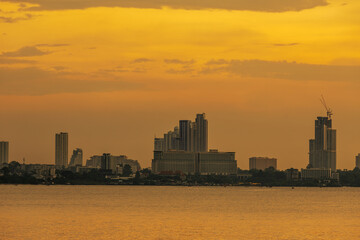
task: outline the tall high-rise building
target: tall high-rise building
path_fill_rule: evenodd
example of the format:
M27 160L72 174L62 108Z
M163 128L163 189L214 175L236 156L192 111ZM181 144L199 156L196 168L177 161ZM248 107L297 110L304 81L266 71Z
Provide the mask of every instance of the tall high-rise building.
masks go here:
M78 148L77 147L74 151L73 149L73 154L71 158L70 163L69 165L72 166L82 166L83 164L83 153L82 149Z
M56 166L60 166L67 167L68 165L68 133L60 132L62 133L57 133L55 136L55 164Z
M0 141L0 166L5 163L8 163L9 161L9 142L5 141Z
M196 139L197 133L196 122L192 122L191 124L190 135L191 148L190 151L195 153L198 148L198 141L196 140L197 138Z
M111 168L111 154L109 153L104 153L102 157L101 158L101 169L106 170L110 170Z
M180 120L179 123L179 150L190 151L191 151L191 121L189 120Z
M328 117L318 117L315 121L315 139L309 139L309 168L330 169L332 171L336 171L336 130L332 128L332 120Z
M164 136L163 141L164 139L163 151L175 150L179 150L179 128L176 126L173 131L169 131L168 133L164 134ZM160 140L156 138L158 142ZM155 141L154 143L154 148L155 146Z
M356 167L359 168L360 168L360 152L356 157Z
M195 122L196 124L196 129L195 140L197 143L196 149L194 150L197 152L207 152L208 150L208 122L205 117L205 113L201 114L197 114Z

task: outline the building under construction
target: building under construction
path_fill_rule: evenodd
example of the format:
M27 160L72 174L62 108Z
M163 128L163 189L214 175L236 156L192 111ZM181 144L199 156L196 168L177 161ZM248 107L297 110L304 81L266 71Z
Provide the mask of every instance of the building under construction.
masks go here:
M327 106L323 97L321 100L327 111L327 117L318 117L315 121L315 139L309 139L309 163L308 167L310 168L327 169L331 169L332 172L336 171L336 130L332 128L332 111Z

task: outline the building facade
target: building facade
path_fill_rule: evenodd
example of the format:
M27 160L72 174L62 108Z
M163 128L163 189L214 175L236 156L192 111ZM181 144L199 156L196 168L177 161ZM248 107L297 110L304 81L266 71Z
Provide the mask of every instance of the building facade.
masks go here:
M260 157L251 157L253 158L249 158L249 168L250 170L254 169L259 170L264 170L270 167L272 167L275 169L277 169L277 160L276 158Z
M301 179L308 180L316 180L327 179L331 179L332 173L331 174L331 169L323 169L315 168L312 168L308 169L301 169Z
M69 166L82 166L83 164L83 153L82 149L78 148L76 148L73 152L70 162Z
M356 157L356 167L359 168L360 168L360 155L359 153Z
M154 158L152 161L152 169L155 174L167 173L199 174L206 175L214 174L219 175L227 175L236 174L237 170L237 162L235 159L235 152L218 152L217 150L213 150L209 152L197 152L175 151L161 152L163 151L154 151Z
M55 165L58 166L67 167L68 165L68 133L62 132L61 133L57 133L55 136Z
M0 141L0 167L3 164L9 163L9 142L5 141Z
M191 121L189 120L180 120L179 123L179 150L187 151L191 151Z
M336 170L336 130L332 128L332 119L325 117L318 117L315 121L315 139L309 139L309 168L327 169L331 169L334 173Z
M164 144L165 146L164 138L154 138L154 151L164 151Z
M285 170L287 180L290 181L298 181L300 177L300 173L298 169L294 169L293 168Z

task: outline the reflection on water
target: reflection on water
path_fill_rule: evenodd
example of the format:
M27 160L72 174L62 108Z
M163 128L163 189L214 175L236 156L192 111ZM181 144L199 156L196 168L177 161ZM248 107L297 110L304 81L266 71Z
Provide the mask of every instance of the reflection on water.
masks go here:
M171 187L141 186L46 186L0 185L0 239L360 239L360 188L298 188L216 187Z

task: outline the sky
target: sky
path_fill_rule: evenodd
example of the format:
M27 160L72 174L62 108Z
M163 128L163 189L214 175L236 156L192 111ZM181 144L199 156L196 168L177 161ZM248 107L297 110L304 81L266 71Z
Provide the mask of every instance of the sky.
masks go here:
M69 132L69 152L76 148L83 148L85 161L91 156L104 153L121 154L139 161L143 168L151 165L154 136L160 137L184 119L194 120L196 113L205 113L209 122L209 148L235 152L239 167L247 170L249 157L262 156L278 158L278 168L305 168L308 163L308 140L314 137L314 122L317 116L326 116L326 111L319 100L322 94L333 111L333 127L337 129L337 168L354 169L355 157L360 151L360 16L360 1L356 0L174 0L69 0L65 1L53 0L0 0L0 141L10 141L10 160L29 163L55 163L55 132Z

